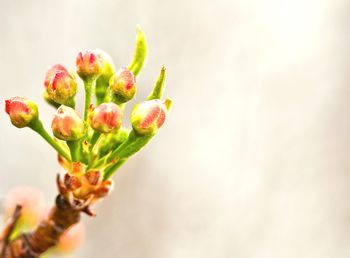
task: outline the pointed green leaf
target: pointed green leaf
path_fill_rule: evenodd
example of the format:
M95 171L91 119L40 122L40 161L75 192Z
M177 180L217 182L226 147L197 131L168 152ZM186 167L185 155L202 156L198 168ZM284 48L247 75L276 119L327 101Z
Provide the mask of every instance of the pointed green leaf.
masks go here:
M156 82L154 86L152 91L148 97L147 100L157 99L161 99L162 97L165 86L166 72L166 68L163 66L158 77Z
M145 35L140 26L137 26L137 35L135 51L134 52L134 56L132 61L128 68L128 69L132 71L135 76L137 76L140 72L146 62L148 52L147 47L147 43Z

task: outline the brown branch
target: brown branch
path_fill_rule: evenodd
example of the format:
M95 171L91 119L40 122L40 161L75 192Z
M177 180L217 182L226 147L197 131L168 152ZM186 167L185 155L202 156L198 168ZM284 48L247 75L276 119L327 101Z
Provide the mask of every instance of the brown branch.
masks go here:
M3 252L0 258L37 258L51 247L55 246L58 242L61 235L69 228L80 221L80 210L75 210L62 195L57 195L55 206L51 210L47 218L43 221L40 224L33 232L27 233L23 233L17 237L17 238L10 242L3 240Z
M5 227L0 237L0 252L1 256L0 257L5 257L5 255L9 242L11 235L20 217L22 209L22 207L21 205L17 205L12 216L5 226Z
M113 189L113 182L110 180L100 181L102 174L95 172L91 172L84 175L88 184L78 189L88 190L82 198L77 198L74 194L75 185L72 183L76 182L74 177L66 174L63 182L58 174L56 183L59 192L54 205L46 219L43 220L34 231L27 233L23 233L10 242L11 234L21 214L21 207L17 206L16 210L0 236L0 248L1 254L0 258L37 258L50 248L58 244L60 238L66 230L80 221L80 214L85 213L90 216L96 216L90 209L91 204L104 197Z

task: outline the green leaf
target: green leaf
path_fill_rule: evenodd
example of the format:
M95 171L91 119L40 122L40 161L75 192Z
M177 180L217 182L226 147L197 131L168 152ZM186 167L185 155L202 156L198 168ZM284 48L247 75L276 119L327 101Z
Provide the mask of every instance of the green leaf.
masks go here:
M116 149L112 152L108 159L108 163L116 159L119 160L130 157L131 156L137 152L143 147L147 144L154 135L142 136L138 135L132 130L129 135L128 139L125 141Z
M134 53L134 56L132 61L128 68L128 69L132 71L135 76L139 76L138 75L145 64L146 62L148 51L147 43L145 35L140 26L137 26L137 34L136 45Z
M110 166L104 170L104 176L103 180L107 180L109 178L127 161L126 157L125 159L120 160L116 163Z
M161 99L162 97L165 86L166 72L166 68L163 66L158 77L156 82L154 86L152 91L148 97L147 100L157 99Z

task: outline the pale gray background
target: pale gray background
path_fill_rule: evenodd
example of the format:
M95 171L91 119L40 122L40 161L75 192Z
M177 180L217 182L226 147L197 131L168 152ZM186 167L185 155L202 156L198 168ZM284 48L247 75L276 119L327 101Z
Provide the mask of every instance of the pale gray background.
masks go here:
M86 220L88 233L86 242L77 253L78 257L125 258L249 258L309 258L350 257L350 96L349 49L350 41L349 18L350 2L345 0L241 0L191 1L187 0L117 1L62 0L58 1L0 0L0 78L1 100L14 95L27 96L39 102L42 119L49 125L54 110L45 105L41 97L45 72L51 65L60 62L74 69L75 54L81 49L101 48L110 53L118 66L129 64L134 47L135 25L140 23L148 35L150 50L148 64L138 82L138 102L145 97L163 64L168 68L167 94L174 99L174 107L165 126L147 148L129 161L115 178L116 188L112 195L97 207L98 218ZM46 192L48 201L54 198L54 177L61 169L56 163L54 152L28 129L19 130L11 126L6 115L2 111L0 117L1 165L0 195L18 184L37 187Z

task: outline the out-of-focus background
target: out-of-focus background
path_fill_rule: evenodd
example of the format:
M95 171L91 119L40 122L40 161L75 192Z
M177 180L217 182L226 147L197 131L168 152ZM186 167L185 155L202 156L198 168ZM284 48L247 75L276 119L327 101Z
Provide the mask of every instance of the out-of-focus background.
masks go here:
M136 24L141 24L148 37L150 52L148 62L138 81L138 94L134 104L146 97L163 63L168 69L167 94L174 99L174 107L165 126L147 147L129 161L115 177L116 186L112 195L96 207L97 219L85 218L87 234L85 243L76 253L77 257L126 258L225 258L230 257L281 258L350 257L350 30L349 1L343 0L219 0L215 1L197 0L128 1L112 0L64 0L56 1L0 0L0 74L1 106L5 98L17 95L26 96L39 102L41 116L49 127L54 110L41 99L45 71L55 63L61 63L73 69L78 50L100 48L110 53L118 67L129 64L133 54ZM10 123L6 113L0 112L0 159L1 165L0 196L17 185L28 185L43 190L48 201L53 200L56 192L54 181L56 173L62 171L56 161L55 153L36 135L28 129L16 129Z

